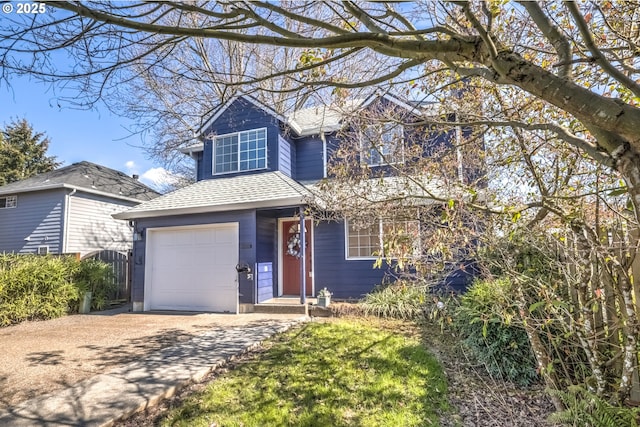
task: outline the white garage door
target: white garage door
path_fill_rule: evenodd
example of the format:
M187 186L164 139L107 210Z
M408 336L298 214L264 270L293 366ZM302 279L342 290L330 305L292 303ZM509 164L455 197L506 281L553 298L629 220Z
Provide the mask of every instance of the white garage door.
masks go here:
M147 230L147 247L145 277L145 310L176 310L226 312L238 313L238 295L236 265L238 261L238 223L191 227L181 227Z

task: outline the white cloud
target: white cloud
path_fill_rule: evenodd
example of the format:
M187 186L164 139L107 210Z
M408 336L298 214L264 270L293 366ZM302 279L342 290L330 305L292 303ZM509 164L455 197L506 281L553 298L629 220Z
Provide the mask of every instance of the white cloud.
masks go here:
M172 174L165 169L161 167L152 168L143 173L140 177L140 181L156 190L164 190L168 187L176 184L180 181L180 177Z
M135 170L137 166L133 160L132 160L125 162L125 167L131 171Z

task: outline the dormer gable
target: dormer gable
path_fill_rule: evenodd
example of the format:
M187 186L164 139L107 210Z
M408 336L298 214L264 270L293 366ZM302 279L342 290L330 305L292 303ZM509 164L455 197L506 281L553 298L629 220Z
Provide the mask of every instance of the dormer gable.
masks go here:
M202 135L206 136L207 132L211 132L215 125L220 124L221 118L223 123L229 123L228 119L226 122L224 117L230 110L232 114L238 111L237 108L240 104L240 108L249 110L253 109L261 111L266 116L273 117L281 123L286 123L286 118L285 117L253 97L249 95L237 95L220 105L202 125L198 131L198 135Z
M282 135L282 130L286 121L284 117L249 95L241 95L232 98L218 107L204 123L198 132L198 138L201 142L182 149L183 153L188 154L197 161L197 180L247 173L253 173L279 170L291 176L290 144Z

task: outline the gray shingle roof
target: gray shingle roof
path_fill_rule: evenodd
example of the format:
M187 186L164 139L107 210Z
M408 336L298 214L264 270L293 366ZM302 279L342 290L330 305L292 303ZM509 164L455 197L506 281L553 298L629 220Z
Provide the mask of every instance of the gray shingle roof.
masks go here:
M339 130L342 126L342 121L344 117L352 113L363 103L363 99L355 99L346 101L341 105L325 105L297 110L288 117L288 123L298 135L302 136L318 134L322 132L331 132Z
M39 174L29 178L0 187L0 195L13 194L59 188L73 188L83 191L102 194L117 198L141 201L147 201L156 197L160 194L133 178L121 172L86 161L83 161L51 171Z
M460 193L457 183L447 184L439 179L431 177L395 176L391 177L375 178L346 183L327 180L314 184L307 185L308 190L313 194L316 204L326 209L351 210L366 210L381 203L402 201L406 205L420 206L433 204L437 200L447 199L451 196Z
M130 219L187 214L226 211L244 209L289 206L301 205L309 194L306 188L294 180L278 171L203 180L188 186L139 205L113 216L117 219Z

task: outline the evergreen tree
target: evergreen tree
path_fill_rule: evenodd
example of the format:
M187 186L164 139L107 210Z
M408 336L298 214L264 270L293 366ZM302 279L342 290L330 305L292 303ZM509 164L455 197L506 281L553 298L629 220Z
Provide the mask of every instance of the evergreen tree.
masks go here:
M50 171L60 165L55 156L46 156L50 141L44 133L36 132L26 119L14 120L0 131L0 186L30 177L39 173Z

